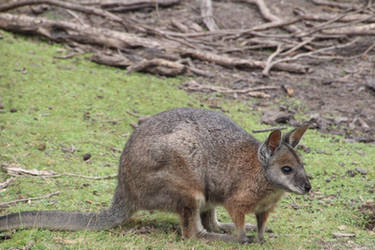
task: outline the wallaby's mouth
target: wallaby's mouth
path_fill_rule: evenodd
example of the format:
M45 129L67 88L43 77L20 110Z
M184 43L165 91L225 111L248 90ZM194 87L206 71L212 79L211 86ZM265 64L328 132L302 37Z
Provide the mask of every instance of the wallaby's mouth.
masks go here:
M307 182L301 186L295 186L295 188L296 189L290 190L294 193L302 195L307 194L311 189L311 184L308 182Z
M300 195L303 195L308 193L311 189L311 184L308 182L304 183L306 184L296 186L298 185L288 186L284 187L284 188L286 191Z

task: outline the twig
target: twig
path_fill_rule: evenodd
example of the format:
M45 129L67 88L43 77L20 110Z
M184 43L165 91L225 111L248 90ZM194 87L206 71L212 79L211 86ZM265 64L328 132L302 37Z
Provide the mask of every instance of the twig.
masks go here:
M185 83L184 86L186 90L195 91L202 91L207 90L217 92L224 94L244 94L248 95L252 97L268 98L271 96L267 94L262 92L259 91L270 90L275 90L280 88L281 87L273 86L265 86L252 88L248 88L236 90L224 87L221 87L209 85L202 85L194 81L190 81Z
M99 5L101 8L106 9L113 12L119 12L130 11L145 8L151 8L166 7L180 3L183 0L126 0L128 1L120 0L112 0L108 1L102 1L92 2L94 1L84 2L80 4L87 5Z
M350 26L341 28L337 27L330 27L323 30L321 31L325 34L342 35L375 35L375 23L370 24L364 25Z
M5 208L9 207L18 203L29 202L33 201L46 199L57 195L61 192L55 192L43 196L32 198L28 198L16 200L5 202L1 202L0 204L0 208Z
M300 8L294 8L293 13L297 15L306 20L315 21L327 21L332 20L332 14L328 13L323 13L316 14L308 12ZM350 22L358 20L365 20L362 22L375 22L375 18L373 15L352 13L349 12L348 14L342 17L338 20L336 21L343 22Z
M338 1L336 1L318 0L312 0L313 3L317 5L327 5L325 6L335 7L343 9L356 9L360 7L358 6L354 6L350 4L337 2Z
M317 50L305 53L298 54L292 57L288 57L277 60L272 62L270 66L271 67L278 64L278 63L285 62L295 61L299 59L299 58L312 56L318 53L321 53L330 50L335 49L344 48L351 45L351 44L355 43L358 39L355 39L351 41L350 42L343 45L326 47L327 48L322 48Z
M211 0L200 0L200 4L201 16L203 20L204 23L208 29L208 30L213 31L217 30L219 29L213 17L213 13L212 4Z
M252 130L252 133L260 133L269 132L277 130L283 130L288 128L286 127L276 127L274 128L260 129L256 130Z
M262 16L267 20L273 22L282 22L283 20L277 16L271 13L270 9L267 7L266 3L262 0L235 0L239 2L244 2L252 4L255 4L258 8ZM286 27L281 27L288 31L294 33L299 31L300 30L296 27L292 26L284 26Z
M60 176L69 176L82 178L94 180L103 180L112 179L117 177L117 174L106 176L86 176L77 174L69 173L64 172L63 174L59 175ZM59 176L54 176L54 177L58 177Z
M349 11L348 12L347 10L346 12L331 19L326 22L315 27L311 29L307 32L303 32L295 35L297 36L295 37L299 37L299 38L308 36L312 34L325 29L329 25L337 21L338 21L351 13Z
M218 55L214 53L204 51L194 50L183 48L179 48L179 53L183 56L189 56L204 61L212 62L222 66L232 68L236 67L241 68L259 68L263 69L265 67L265 63L261 61L254 60L248 59L241 59L227 56L223 55ZM275 65L275 69L291 72L298 73L306 73L308 70L308 68L301 65L292 64L288 63L289 64L279 64Z
M1 183L0 181L0 189L3 189L7 187L15 178L16 177L12 177L10 178L9 178L4 182Z
M269 76L269 72L271 69L273 65L272 63L271 63L274 58L279 54L280 54L280 53L282 49L282 45L280 43L277 47L276 51L269 56L266 62L266 64L262 72L262 75L265 76Z
M312 38L308 38L297 44L297 45L290 49L282 53L279 54L282 56L287 55L293 52L310 43L316 38L314 37L310 37Z

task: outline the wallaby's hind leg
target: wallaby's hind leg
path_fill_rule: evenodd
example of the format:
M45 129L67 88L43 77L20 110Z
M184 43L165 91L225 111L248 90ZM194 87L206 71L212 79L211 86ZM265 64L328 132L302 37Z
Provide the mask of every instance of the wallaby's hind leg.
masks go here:
M218 222L216 218L216 213L215 208L210 209L210 210L203 212L200 214L203 226L207 231L212 232L220 232L221 230L219 226Z
M179 213L180 217L181 229L183 238L187 239L192 238L196 238L196 239L200 238L212 241L219 240L227 241L232 242L238 242L238 238L236 236L232 235L215 233L211 232L207 232L203 227L200 214L200 207L201 201L196 199L196 206L187 206L182 208Z

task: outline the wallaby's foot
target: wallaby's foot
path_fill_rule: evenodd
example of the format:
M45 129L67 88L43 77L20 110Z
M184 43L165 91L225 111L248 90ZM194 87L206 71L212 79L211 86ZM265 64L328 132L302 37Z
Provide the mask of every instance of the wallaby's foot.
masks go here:
M241 243L242 244L255 243L256 241L254 236L244 236L239 239L238 236L233 235L229 234L224 234L209 232L203 231L205 232L198 233L200 234L196 237L210 241L214 241L221 240L227 242Z
M223 231L227 233L231 233L235 231L235 225L232 223L218 223L218 228ZM253 224L245 224L245 228L246 232L256 232L257 230L257 226ZM272 229L268 228L267 227L265 231L269 233L273 233Z

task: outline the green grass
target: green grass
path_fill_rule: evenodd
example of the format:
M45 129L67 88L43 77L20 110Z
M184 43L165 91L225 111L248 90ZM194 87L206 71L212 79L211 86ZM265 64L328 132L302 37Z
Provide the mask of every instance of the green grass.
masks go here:
M81 58L66 60L52 58L62 50L60 46L2 32L3 38L0 42L0 94L5 112L0 113L0 163L16 164L25 169L53 170L58 173L69 172L83 175L100 176L115 174L121 150L132 130L130 123L138 120L126 111L137 112L142 115L152 114L175 107L191 106L196 107L202 106L197 95L188 95L177 87L181 79L158 78L139 74L127 75L123 70L96 65ZM110 249L136 248L175 249L221 249L260 248L273 249L350 248L359 247L370 248L375 245L375 234L364 229L366 218L358 211L362 201L374 199L375 179L374 162L375 148L369 145L344 143L342 138L325 135L309 130L301 142L310 148L310 153L301 152L308 172L313 176L312 183L314 191L307 196L286 195L269 219L268 226L274 230L273 234L266 234L267 244L242 245L219 242L208 242L196 240L182 240L179 233L178 220L175 214L155 212L137 212L127 224L109 231L99 232L54 232L46 230L20 230L14 233L11 239L0 241L0 249L27 247L35 249L57 248ZM101 180L95 181L74 177L44 178L19 176L5 191L0 192L0 202L18 199L22 197L36 197L44 194L60 191L58 196L36 202L22 203L0 210L1 215L24 210L51 209L97 211L109 205L116 184L114 180ZM262 128L259 124L259 114L253 113L245 102L218 98L222 106L229 111L228 115L247 130ZM358 167L368 170L366 177L358 174L354 177L347 176L346 171ZM334 239L332 232L355 232L356 238ZM219 219L229 221L228 214L220 208ZM81 158L86 153L93 155L87 163ZM8 178L7 174L0 172L0 183ZM256 134L257 139L263 140L267 134ZM253 215L248 215L248 221L254 223ZM44 144L46 150L38 150ZM18 112L9 112L12 107ZM74 152L66 151L73 148Z

